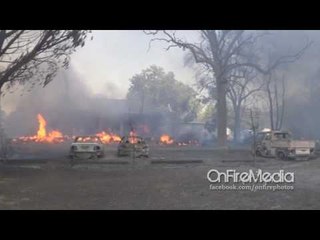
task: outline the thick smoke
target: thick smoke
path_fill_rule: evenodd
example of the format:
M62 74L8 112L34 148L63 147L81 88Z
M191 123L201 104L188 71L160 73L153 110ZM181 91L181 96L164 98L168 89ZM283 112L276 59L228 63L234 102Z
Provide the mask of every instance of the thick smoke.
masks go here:
M15 108L5 119L5 127L6 131L9 136L18 136L35 134L38 126L36 115L41 112L47 121L49 130L58 129L67 134L72 134L83 129L89 131L94 129L91 116L95 109L93 104L90 104L94 99L87 86L74 69L70 68L69 70L59 72L54 80L49 85L44 88L40 86L36 86L29 92L19 91L23 93L20 97L15 94Z
M117 99L116 97L119 90L117 86L112 84L107 85L106 94L102 94L96 95L92 94L88 86L91 82L85 82L77 72L72 67L69 70L60 72L52 82L44 88L38 86L20 96L17 92L11 95L5 97L10 98L16 102L11 102L11 107L15 109L6 116L4 125L7 135L11 137L26 136L35 135L38 128L37 114L41 113L47 121L47 131L58 130L68 136L94 134L103 131L107 131L122 135L128 134L131 130L135 130L139 135L150 138L159 136L164 133L174 133L175 128L174 125L175 120L169 115L165 113L156 113L150 112L143 115L130 111L126 99Z
M131 113L126 100L122 99L114 99L121 87L111 81L106 86L106 94L97 96L92 94L89 88L90 80L84 81L77 71L71 67L68 71L61 70L50 84L44 88L36 86L29 92L26 86L11 94L7 94L2 100L3 108L12 110L6 115L4 125L7 135L11 137L36 134L38 125L36 116L39 112L46 117L48 130L58 129L66 135L90 134L109 129L115 133L124 134L132 127L138 129L139 133L149 136L167 133L181 139L188 138L189 132L199 133L198 126L187 126L178 131L179 122L171 118L169 114L163 113L155 114L151 113L147 116ZM297 137L320 139L320 130L318 126L320 121L320 113L319 109L320 101L320 31L271 31L271 34L260 39L259 47L255 51L268 52L275 57L294 53L303 47L308 40L314 42L296 62L281 66L277 71L278 76L284 75L286 82L286 91L284 124L283 128L292 131ZM264 113L261 128L268 127L268 110L266 106Z
M271 35L264 40L265 47L271 47L272 53L279 56L284 55L292 55L304 46L309 40L313 43L296 62L281 66L277 72L277 76L284 76L286 83L286 90L285 107L284 124L283 128L289 130L297 137L319 139L320 137L320 131L318 127L320 120L320 112L318 111L320 102L319 92L320 88L320 64L319 60L320 56L320 31L273 31Z

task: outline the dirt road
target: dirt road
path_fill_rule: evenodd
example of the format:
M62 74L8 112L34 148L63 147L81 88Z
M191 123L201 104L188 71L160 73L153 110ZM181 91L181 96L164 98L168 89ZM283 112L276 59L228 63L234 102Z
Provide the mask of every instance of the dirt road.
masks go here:
M110 148L105 159L102 159L100 164L81 163L71 167L64 157L45 159L36 162L28 161L12 162L0 165L0 209L320 209L320 159L305 161L283 161L272 159L258 159L254 164L248 151L238 150L225 153L217 150L198 148L164 148L154 149L150 159L135 159L125 158L119 159L115 158L113 153L114 149ZM281 169L294 172L295 176L294 190L259 190L254 192L249 190L212 190L207 179L207 172L213 168L222 171L228 169L236 169L241 172L250 169L261 169L265 171L277 171Z

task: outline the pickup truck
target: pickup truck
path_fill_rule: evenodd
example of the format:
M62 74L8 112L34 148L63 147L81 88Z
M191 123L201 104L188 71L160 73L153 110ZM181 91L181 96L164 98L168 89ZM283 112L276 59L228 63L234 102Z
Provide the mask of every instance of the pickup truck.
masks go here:
M253 145L253 149L254 153L258 156L265 157L275 157L281 159L311 158L315 157L315 145L316 145L315 141L303 140L293 140L291 134L285 131L269 131L265 132L259 132L256 137L255 143Z

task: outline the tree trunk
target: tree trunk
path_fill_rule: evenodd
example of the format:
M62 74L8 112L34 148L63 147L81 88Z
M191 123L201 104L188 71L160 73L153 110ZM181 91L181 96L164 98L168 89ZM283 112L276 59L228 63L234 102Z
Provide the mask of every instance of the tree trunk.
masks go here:
M2 102L1 91L1 87L0 89L0 159L6 159L6 136L3 127L3 123L2 106Z
M226 84L227 82L222 79L217 79L217 126L218 142L218 146L221 147L225 147L227 142L226 143L227 138L226 134L227 122L227 107L226 96L227 90L226 92L227 87Z
M270 81L267 85L267 92L269 104L269 110L270 124L271 130L274 130L274 123L273 108L273 101L271 93L270 86L269 87Z
M282 127L284 115L285 107L285 87L284 76L282 79L282 103L281 110L280 121L279 128L281 129Z
M276 112L275 124L275 128L276 130L280 130L279 128L280 120L279 111L280 113L279 108L278 93L278 85L276 80L274 83L274 97Z
M234 140L235 142L239 142L240 134L241 123L240 112L240 106L242 105L238 105L234 106L235 119L234 122Z
M140 114L143 114L144 110L145 99L145 95L143 91L141 98L140 112L139 110Z

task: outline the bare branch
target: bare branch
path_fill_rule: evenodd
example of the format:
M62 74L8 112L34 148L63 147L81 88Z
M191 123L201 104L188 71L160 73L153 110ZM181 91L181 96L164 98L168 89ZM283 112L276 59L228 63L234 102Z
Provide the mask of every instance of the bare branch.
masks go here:
M88 31L65 30L63 31L59 30L29 31L24 30L18 31L14 30L10 31L0 30L0 62L6 64L3 70L0 71L0 90L6 82L10 87L15 83L23 83L29 81L33 81L37 75L40 83L43 79L52 79L59 65L66 66L69 60L69 55L79 46L83 46Z
M0 57L8 50L11 45L12 47L12 45L24 32L24 30L21 30L23 31L19 31L12 39L11 38L5 47L2 47L2 50L0 50Z

